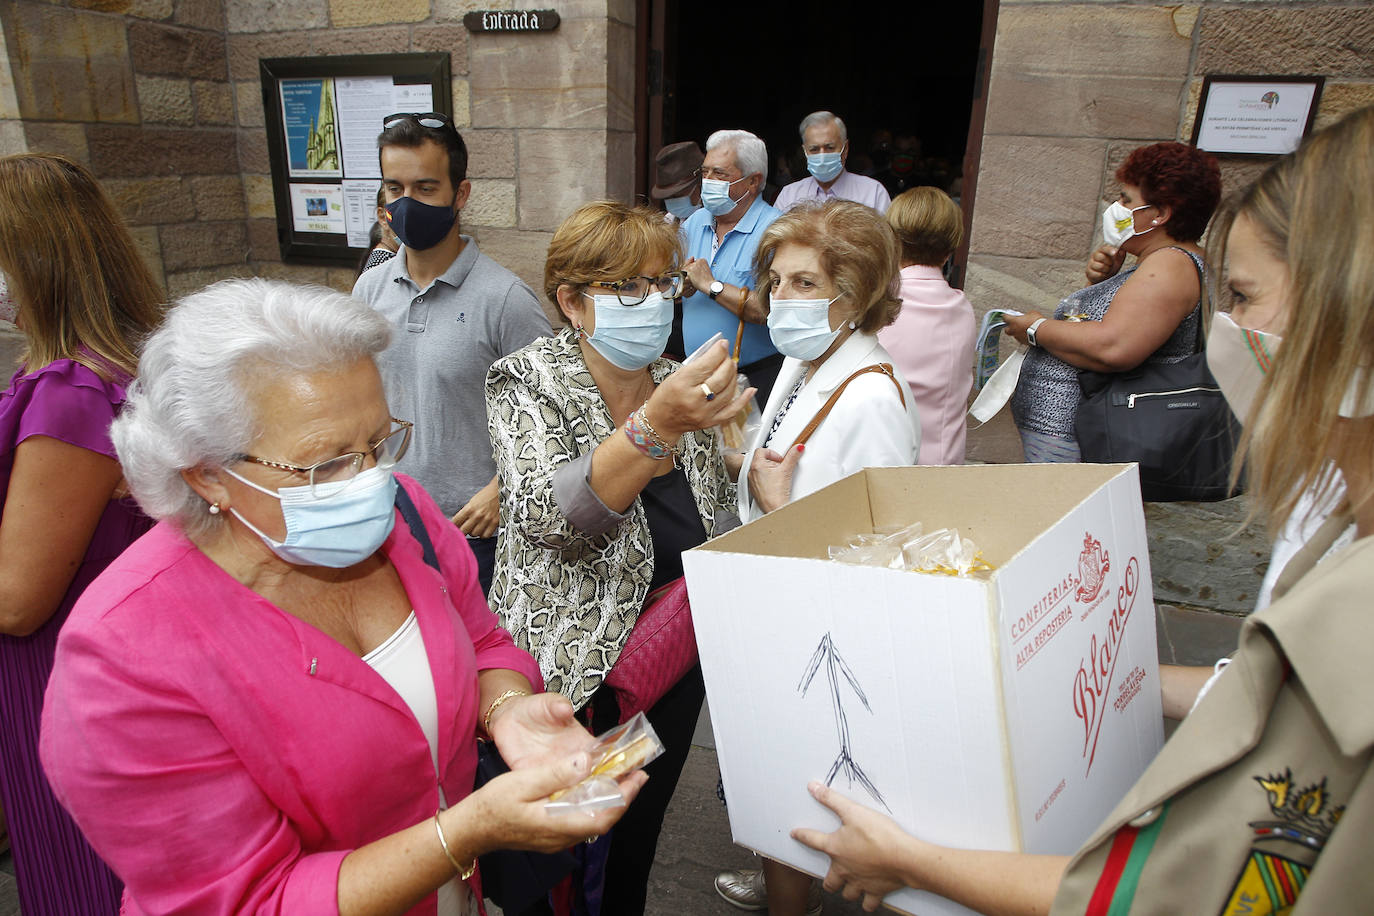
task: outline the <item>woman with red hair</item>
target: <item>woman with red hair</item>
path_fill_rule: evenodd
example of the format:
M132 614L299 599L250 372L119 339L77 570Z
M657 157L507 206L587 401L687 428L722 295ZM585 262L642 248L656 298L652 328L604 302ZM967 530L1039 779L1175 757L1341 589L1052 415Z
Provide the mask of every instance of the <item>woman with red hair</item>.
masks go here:
M1196 352L1205 272L1203 249L1197 244L1221 196L1220 167L1211 155L1183 143L1163 142L1134 150L1114 174L1121 186L1119 197L1102 215L1103 245L1093 254L1086 271L1089 285L1062 300L1051 319L1035 311L1007 318L1006 332L1029 347L1011 404L1028 462L1074 462L1081 460L1073 422L1081 399L1078 371L1123 372L1147 362L1176 362ZM1121 270L1128 254L1137 259L1129 269Z

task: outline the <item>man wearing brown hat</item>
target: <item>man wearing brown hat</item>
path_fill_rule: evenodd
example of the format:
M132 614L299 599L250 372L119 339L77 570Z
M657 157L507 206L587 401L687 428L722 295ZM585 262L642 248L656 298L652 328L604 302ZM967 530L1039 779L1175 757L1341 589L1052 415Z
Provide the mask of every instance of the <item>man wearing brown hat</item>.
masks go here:
M655 183L650 190L650 196L655 200L660 201L678 224L700 208L700 184L698 172L705 156L695 141L684 141L665 146L657 153L655 161Z
M654 183L649 192L651 198L663 205L667 212L664 218L679 226L687 217L700 208L700 180L699 171L705 155L695 141L684 141L663 146L655 156ZM674 303L674 317L669 339L665 347L665 355L680 360L685 356L682 329L683 300L679 297Z

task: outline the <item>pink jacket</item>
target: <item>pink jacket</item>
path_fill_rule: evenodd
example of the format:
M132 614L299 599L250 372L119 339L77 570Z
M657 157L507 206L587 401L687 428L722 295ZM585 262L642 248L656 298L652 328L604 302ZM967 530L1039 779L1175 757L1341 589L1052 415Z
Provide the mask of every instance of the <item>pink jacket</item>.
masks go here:
M438 804L436 776L427 741L407 704L355 653L236 582L165 521L129 548L85 591L61 634L42 719L41 758L54 789L97 851L126 883L124 911L131 914L337 914L337 871L350 850L433 816ZM478 588L474 558L459 532L413 479L397 475L419 508L446 576L428 567L400 515L381 551L391 560L412 603L436 682L442 786L451 804L471 793L475 774L479 670L509 667L542 687L538 666L499 626ZM433 895L412 912L434 914Z
M921 426L919 465L963 464L965 456L966 423L965 414L972 383L975 322L972 308L962 291L950 287L937 267L914 265L900 270L902 311L894 324L878 332L879 341L892 357L898 372L908 380Z

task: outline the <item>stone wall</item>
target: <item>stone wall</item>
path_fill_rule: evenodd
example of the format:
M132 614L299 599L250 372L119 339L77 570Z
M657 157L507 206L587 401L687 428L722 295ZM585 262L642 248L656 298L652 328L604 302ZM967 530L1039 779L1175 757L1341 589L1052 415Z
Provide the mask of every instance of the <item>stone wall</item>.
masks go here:
M90 165L126 217L137 242L158 278L175 290L245 267L247 250L243 189L235 146L234 107L226 70L221 0L115 0L56 3L15 0L0 6L13 108L8 107L0 91L0 117L15 116L0 126L0 141L6 153L27 150L63 153Z
M253 274L319 282L348 290L354 270L282 264L280 260L258 64L259 58L437 51L450 53L455 118L470 148L473 195L461 219L483 250L539 288L546 243L560 220L581 202L598 197L631 198L633 174L635 0L576 0L558 5L562 25L552 33L469 35L461 20L471 8L510 8L511 0L87 0L10 0L0 5L0 155L28 150L65 153L91 166L120 207L156 274L174 297L220 278Z
M967 292L977 310L1000 306L1051 310L1064 295L1083 284L1082 263L1100 240L1099 219L1102 206L1117 195L1113 171L1132 148L1161 140L1189 140L1203 77L1209 74L1318 74L1327 78L1315 126L1328 124L1354 108L1374 103L1374 4L1367 2L1220 0L1164 4L1099 0L1001 0L972 226ZM1020 443L1005 415L970 436L970 456L987 461L1020 461ZM1225 191L1241 188L1268 164L1264 161L1221 156Z

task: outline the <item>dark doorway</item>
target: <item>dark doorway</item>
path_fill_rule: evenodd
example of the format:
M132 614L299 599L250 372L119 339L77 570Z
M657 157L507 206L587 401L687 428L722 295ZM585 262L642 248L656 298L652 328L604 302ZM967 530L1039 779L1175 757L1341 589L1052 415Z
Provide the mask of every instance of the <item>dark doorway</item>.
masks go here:
M719 128L745 128L764 138L770 153L769 195L775 194L781 184L807 176L796 125L811 110L830 109L846 122L850 139L849 170L892 180L892 147L874 147L876 133L886 130L889 143L917 151L917 174L893 183L896 190L923 182L959 192L974 104L987 54L979 55L986 5L995 13L995 1L849 5L806 0L733 4L705 16L703 8L671 0L648 0L640 5L647 80L641 148L650 160L658 145L692 139L704 146L707 135Z

